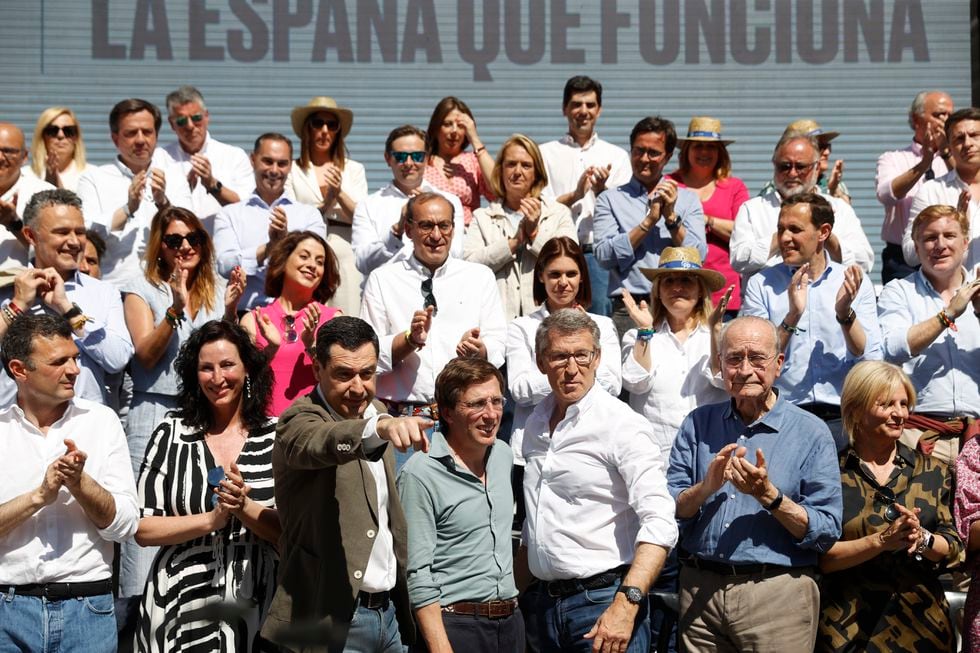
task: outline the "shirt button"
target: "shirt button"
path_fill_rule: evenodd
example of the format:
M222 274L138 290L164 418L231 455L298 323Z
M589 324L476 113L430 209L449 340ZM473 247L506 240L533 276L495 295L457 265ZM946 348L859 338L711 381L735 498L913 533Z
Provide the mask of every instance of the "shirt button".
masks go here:
M369 529L366 534L368 538L374 538L376 534L376 533L373 529Z
M747 439L745 435L740 435L739 438L740 439L744 440Z
M725 523L724 526L725 528L729 528L730 527L730 523Z
M363 577L363 572L359 570L358 570L353 573L354 578L359 580Z
M731 499L735 499L736 497L736 495L735 494L731 494L730 497Z

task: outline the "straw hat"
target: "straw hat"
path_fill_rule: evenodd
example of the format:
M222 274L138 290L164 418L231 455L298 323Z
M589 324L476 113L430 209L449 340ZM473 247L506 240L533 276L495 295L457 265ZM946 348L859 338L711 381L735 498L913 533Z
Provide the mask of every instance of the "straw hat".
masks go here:
M711 117L705 116L696 116L691 119L686 137L677 139L681 141L718 142L725 146L735 142L734 140L726 140L722 139L722 125L721 121Z
M338 106L335 100L328 96L318 96L311 99L307 105L294 107L291 114L291 120L294 133L301 139L305 138L304 129L305 122L310 115L319 112L327 112L336 116L339 122L342 135L346 136L350 130L353 120L353 114L351 110Z
M802 119L790 123L783 132L783 138L792 134L807 136L815 138L820 146L823 147L841 134L835 131L824 131L816 121L808 119Z
M657 269L641 268L640 272L652 282L664 275L678 272L692 274L703 279L711 292L715 292L725 287L725 278L721 273L703 268L701 258L697 250L691 247L668 247L663 250L659 260L659 265Z

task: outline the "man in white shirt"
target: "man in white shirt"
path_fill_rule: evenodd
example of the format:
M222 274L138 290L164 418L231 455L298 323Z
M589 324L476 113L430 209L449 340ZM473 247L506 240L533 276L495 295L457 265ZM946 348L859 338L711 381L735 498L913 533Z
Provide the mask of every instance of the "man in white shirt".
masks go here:
M251 159L254 170L255 190L247 199L222 208L215 220L214 242L218 271L227 278L236 266L240 266L247 275L246 288L241 300L240 309L247 310L267 303L269 299L265 293L265 279L270 248L290 231L311 231L326 239L326 226L319 211L315 207L293 201L284 192L286 179L292 166L292 146L289 138L277 133L267 133L257 137Z
M587 261L593 302L590 311L596 314L610 316L612 309L608 291L608 271L599 266L593 254L593 219L596 197L609 188L615 188L628 182L631 175L631 166L628 154L625 150L599 138L595 128L602 109L602 86L598 81L585 76L574 76L567 81L563 93L562 112L568 123L568 132L561 139L547 142L540 147L546 168L549 184L546 192L570 208Z
M504 363L506 328L503 310L494 275L486 266L450 257L450 242L457 228L453 207L441 194L425 192L408 201L405 231L413 246L411 255L395 260L371 273L365 285L361 315L379 334L381 345L378 370L378 396L387 403L391 413L431 416L435 397L435 379L448 361L458 356L479 356L499 367Z
M455 228L449 255L459 258L463 256L464 230L463 209L458 197L435 188L424 180L425 160L425 133L410 124L393 129L386 138L384 158L393 175L392 182L358 203L353 216L352 239L356 267L366 277L375 269L398 257L404 258L411 255L411 240L405 229L405 208L409 199L423 192L438 193L447 199L453 206Z
M878 158L876 176L876 193L878 201L885 207L885 218L882 225L881 236L886 245L882 253L882 283L886 284L893 279L902 278L914 272L914 268L906 264L902 250L902 237L909 220L909 214L913 199L924 182L945 175L948 171L946 160L949 154L944 127L946 120L955 107L948 93L937 91L922 91L915 96L908 113L908 122L913 131L913 142L904 149L885 152Z
M23 133L18 127L10 123L0 122L0 224L3 228L0 232L0 269L25 266L28 258L28 244L22 233L24 209L31 198L37 192L54 188L50 183L36 178L32 175L22 174L22 168L26 163L28 154Z
M117 642L111 582L113 545L133 536L138 524L135 483L129 462L128 448L118 419L110 408L75 397L74 384L78 374L78 352L68 322L59 316L19 316L7 330L2 342L2 359L5 371L17 383L17 403L0 411L0 551L0 599L3 603L0 650L33 651L64 650L116 651Z
M773 181L774 191L751 199L744 203L737 213L730 241L731 268L747 276L765 267L775 265L781 261L776 227L782 201L793 195L814 190L818 173L820 150L815 138L791 133L782 137L775 147L772 160L774 172ZM834 229L825 246L831 259L847 267L856 264L869 274L874 263L874 253L857 216L849 204L838 198L826 196L832 207L835 216Z
M190 192L184 175L167 162L165 156L156 153L156 143L162 119L158 107L142 99L125 99L116 104L110 112L109 123L112 140L119 154L112 163L97 167L89 166L78 181L78 194L82 201L86 224L96 229L105 239L106 251L102 264L103 278L119 287L142 274L141 260L145 251L151 220L158 210L170 205L191 208Z
M80 199L72 192L63 188L38 192L24 210L24 235L34 249L33 266L20 272L12 285L0 289L0 303L4 308L0 323L0 338L7 331L10 316L22 313L49 314L65 317L75 329L72 335L79 350L78 359L79 373L74 385L76 396L92 401L117 406L106 390L105 376L123 371L135 351L126 325L119 291L111 284L78 272L78 262L87 240ZM0 408L10 406L14 401L17 389L11 378L0 375Z
M166 146L163 151L185 176L191 193L192 209L202 222L209 233L213 233L214 217L222 207L238 202L250 195L255 186L252 167L248 156L243 149L220 142L213 138L209 131L210 116L202 95L194 86L182 86L166 96L168 123L179 140Z
M927 207L935 205L945 205L952 206L966 213L969 221L968 244L964 265L969 269L980 264L980 108L968 107L955 112L946 120L945 131L953 168L945 175L923 184L913 201L909 213L910 218L903 235L902 246L906 262L910 265L920 264L912 234L912 224L918 214Z
M601 353L599 328L585 312L567 308L547 316L536 331L537 366L547 377L553 393L541 402L527 419L522 448L526 463L524 481L527 515L515 570L520 584L529 572L536 580L523 597L521 606L531 639L537 638L541 650L581 650L581 639L592 640L592 651L650 651L647 596L678 536L673 502L667 492L664 462L647 420L594 383Z

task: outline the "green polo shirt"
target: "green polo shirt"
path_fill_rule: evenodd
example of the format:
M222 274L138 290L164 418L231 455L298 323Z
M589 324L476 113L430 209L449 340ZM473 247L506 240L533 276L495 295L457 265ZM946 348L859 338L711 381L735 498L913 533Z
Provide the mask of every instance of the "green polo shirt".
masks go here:
M398 477L397 484L408 526L408 588L413 609L437 602L443 606L462 601L481 602L510 599L518 596L513 574L511 535L513 513L513 498L510 479L513 457L510 447L498 440L489 448L486 463L486 486L464 466L458 466L443 435L435 431L427 455L417 452L405 464Z

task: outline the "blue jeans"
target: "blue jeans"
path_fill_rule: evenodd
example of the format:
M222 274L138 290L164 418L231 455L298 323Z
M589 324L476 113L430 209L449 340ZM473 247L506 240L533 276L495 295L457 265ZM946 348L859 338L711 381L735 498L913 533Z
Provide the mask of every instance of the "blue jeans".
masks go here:
M388 607L384 610L374 610L358 605L354 612L345 644L342 648L343 653L404 653L408 649L402 642L393 602L389 602Z
M590 281L591 295L591 305L589 312L597 315L610 316L612 311L612 306L609 297L609 272L601 267L595 258L594 254L590 252L585 254Z
M112 595L107 594L90 597L54 600L38 597L17 595L13 590L0 595L0 653L54 653L60 651L75 653L114 653L117 649L117 638Z
M584 635L590 631L599 618L612 602L619 583L603 588L582 591L565 597L558 598L549 596L544 583L535 581L520 601L527 629L527 639L539 653L587 653L591 651L593 640L584 639ZM650 653L650 631L647 598L640 605L627 653Z

